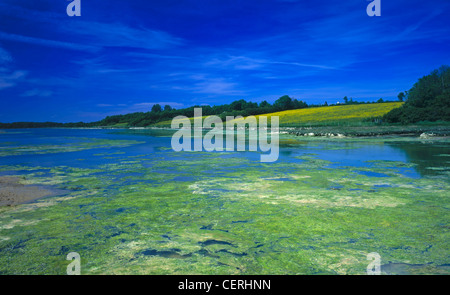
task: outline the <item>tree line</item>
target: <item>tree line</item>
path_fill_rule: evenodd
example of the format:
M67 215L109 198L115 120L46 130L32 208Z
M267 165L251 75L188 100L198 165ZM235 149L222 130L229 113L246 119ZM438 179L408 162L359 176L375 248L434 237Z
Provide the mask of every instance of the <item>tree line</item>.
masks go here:
M83 122L69 123L45 122L26 122L0 123L0 128L6 129L9 128L52 128L63 127L67 128L121 126L120 125L135 127L146 127L161 122L170 120L177 116L194 117L194 108L202 107L202 113L204 116L217 115L223 120L228 116L244 116L257 115L282 111L312 107L319 107L328 106L327 101L323 104L312 104L308 105L305 101L294 99L287 95L283 95L272 104L265 100L259 103L249 102L243 99L237 100L229 104L216 105L212 106L207 105L195 106L179 109L172 108L170 105L161 106L160 104L154 104L149 112L138 112L120 115L108 116L102 120L88 123ZM373 103L371 102L356 102L352 98L348 99L345 95L343 104L329 104L331 105L360 104ZM385 102L381 99L376 102Z
M108 126L120 125L122 124L127 126L142 127L150 126L159 122L170 120L175 117L181 115L188 117L194 117L194 108L202 107L202 114L206 116L213 115L218 115L223 121L228 116L248 116L287 110L304 108L308 107L307 103L292 98L287 95L284 95L271 104L265 100L259 103L248 102L243 99L237 100L229 104L211 106L207 105L199 106L198 105L186 108L178 109L172 108L169 104L163 107L159 104L154 104L149 112L138 112L121 115L117 115L109 116L99 121L87 123L83 122L73 123L39 122L28 122L0 123L0 128L36 128L71 127L85 127Z
M207 105L176 109L168 105L163 106L156 104L147 112L138 112L121 115L109 116L99 121L87 123L83 122L71 123L41 122L28 122L0 123L0 128L23 128L82 127L115 126L119 125L139 127L150 126L159 122L166 121L180 115L188 117L194 117L194 108L201 107L203 116L216 115L225 120L227 116L249 116L303 108L328 106L327 101L323 104L308 104L302 100L293 99L286 94L271 104L265 100L259 103L249 102L243 99L237 100L229 104L216 105L212 106ZM429 74L419 79L410 90L399 93L397 97L399 101L406 101L401 107L394 109L381 118L385 122L407 124L422 121L450 121L450 66L442 66ZM378 103L387 102L381 98L374 102L359 102L345 96L344 103L330 104L335 105Z
M445 65L437 69L433 70L430 74L423 77L418 80L409 91L399 92L398 99L406 102L399 108L394 109L382 117L386 122L391 123L409 124L424 121L450 121L450 67Z
M149 126L156 123L169 120L177 116L194 117L194 108L202 107L202 113L204 116L215 115L219 116L223 120L225 120L226 116L243 116L243 117L286 110L304 108L309 107L305 102L290 98L288 95L284 95L274 102L272 105L265 100L260 103L248 102L243 99L235 101L229 104L211 106L207 105L199 106L194 106L186 108L178 109L173 108L168 105L163 107L158 104L153 105L150 112L141 112L122 115L109 116L96 123L101 126L109 126L119 124L127 124L130 126L142 127Z

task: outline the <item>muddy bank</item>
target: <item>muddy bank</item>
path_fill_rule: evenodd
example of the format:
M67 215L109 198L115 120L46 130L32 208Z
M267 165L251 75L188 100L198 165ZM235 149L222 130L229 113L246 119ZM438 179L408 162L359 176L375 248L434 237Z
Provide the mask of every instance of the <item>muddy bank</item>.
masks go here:
M354 126L344 127L346 126L322 127L282 127L279 129L286 132L289 134L300 136L309 136L348 137L359 137L382 136L409 136L426 138L431 137L446 137L450 136L450 126L416 126L410 125L408 126L370 126L360 127Z
M0 206L12 206L20 204L29 202L43 197L52 195L56 194L52 191L38 186L26 185L19 183L20 179L19 177L11 176L0 176Z

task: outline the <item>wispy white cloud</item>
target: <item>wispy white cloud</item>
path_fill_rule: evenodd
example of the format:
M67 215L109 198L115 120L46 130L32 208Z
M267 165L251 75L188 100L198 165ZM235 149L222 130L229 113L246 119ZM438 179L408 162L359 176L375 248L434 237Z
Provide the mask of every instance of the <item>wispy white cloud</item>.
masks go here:
M52 95L54 91L46 90L36 89L36 88L34 89L28 90L21 94L22 97L48 97Z
M27 75L25 71L15 71L10 69L9 66L12 60L10 53L1 47L0 48L0 65L5 65L1 67L0 68L0 90L12 87L16 85L17 80L20 80L23 76Z
M146 112L150 111L153 105L158 104L162 106L168 105L174 108L179 108L184 107L184 104L178 102L168 101L160 101L158 102L143 102L131 104L127 105L128 104L111 104L103 103L95 105L98 107L105 108L114 109L114 113L123 113L142 112Z
M198 93L216 95L244 95L245 93L243 90L239 89L239 84L235 82L229 82L222 78L210 78L200 82L196 83L191 87L185 87L184 90L188 90L194 93Z
M33 10L17 5L0 3L0 19L6 10L8 16L12 15L16 18L28 23L32 18L35 28L32 34L24 34L12 33L4 27L0 32L0 40L5 40L58 48L62 48L81 51L95 52L103 48L114 47L126 47L150 50L171 48L172 47L184 44L184 40L180 38L163 31L150 28L143 26L133 26L119 22L109 22L87 21L81 18L74 21L63 13L58 13L42 10ZM43 37L40 33L49 31L60 33L57 39L53 38Z
M151 29L144 27L136 28L120 23L108 23L83 21L69 22L66 26L59 26L59 30L65 31L75 35L82 36L91 44L101 47L126 47L146 49L164 49L183 44L183 40L168 33L163 31Z
M12 58L9 52L8 52L4 49L0 47L0 64L3 64L8 63L12 61Z
M265 58L255 58L244 56L227 56L222 58L214 57L210 61L205 62L205 66L210 66L226 68L232 68L238 70L252 70L259 69L275 64L289 65L293 66L310 68L323 69L336 69L336 67L326 65L306 63L291 61L284 61Z
M151 53L133 52L130 52L126 53L126 56L139 58L144 59L186 59L188 58L183 56L169 55L157 54Z
M323 69L329 70L332 69L337 69L336 67L324 65L313 64L294 62L287 62L275 61L271 61L267 63L275 64L279 64L290 65L294 66L310 68Z
M240 83L231 77L227 79L219 76L215 73L209 72L194 72L175 73L174 78L168 87L172 90L180 91L184 93L199 94L205 94L214 96L219 95L243 95L246 93L240 89Z
M12 41L51 47L90 52L96 52L103 48L110 47L126 47L146 49L162 49L182 44L181 39L173 37L166 33L159 31L144 29L135 29L121 24L89 23L81 22L73 26L76 28L64 28L64 30L69 30L72 35L81 35L85 38L73 38L76 40L84 39L88 42L69 42L21 35L3 32L0 32L0 40Z
M80 44L61 41L45 39L20 35L16 34L12 34L3 32L0 32L0 39L5 40L25 43L37 45L46 46L57 48L62 48L80 51L84 51L95 52L100 49L97 47Z
M208 67L232 68L240 70L251 70L260 68L266 61L262 59L252 58L245 56L239 56L230 55L226 56L219 57L215 56L212 57L203 64Z
M12 70L4 68L3 67L1 72L0 70L0 90L8 88L15 86L18 82L22 81L28 73L27 71L19 70Z

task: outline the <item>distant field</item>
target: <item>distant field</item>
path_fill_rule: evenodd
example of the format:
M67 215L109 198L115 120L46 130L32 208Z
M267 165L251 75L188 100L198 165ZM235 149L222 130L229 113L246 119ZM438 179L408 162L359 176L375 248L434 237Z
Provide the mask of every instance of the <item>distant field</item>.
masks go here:
M370 118L380 117L392 110L401 106L404 102L390 102L386 103L379 103L352 105L331 106L323 107L317 107L284 111L259 115L254 117L265 116L269 117L274 116L279 116L279 120L280 126L319 126L354 125L365 124L364 120ZM155 124L152 126L161 127L170 126L171 122L170 120ZM236 122L239 120L233 120Z
M308 108L284 111L260 115L263 116L279 116L280 126L301 126L310 125L314 126L333 125L338 125L342 123L348 123L348 124L361 122L365 119L371 118L380 117L392 110L401 106L404 102L392 102L388 103L376 103L370 104L348 105Z

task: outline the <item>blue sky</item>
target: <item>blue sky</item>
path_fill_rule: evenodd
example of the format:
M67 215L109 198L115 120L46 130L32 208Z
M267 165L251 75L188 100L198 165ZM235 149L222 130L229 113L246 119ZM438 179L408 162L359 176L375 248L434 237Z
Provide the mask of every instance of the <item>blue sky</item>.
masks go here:
M202 104L217 105L240 99L257 102L264 100L271 102L286 94L309 103L334 103L346 96L363 101L372 101L381 98L394 100L400 91L408 90L418 79L441 65L450 63L450 0L413 0L405 1L381 0L381 17L370 17L365 13L369 1L363 0L296 1L292 0L265 1L195 0L187 1L115 0L101 1L81 0L81 17L70 17L65 13L69 0L0 0L0 122L28 121L89 122L101 119L108 115L150 110L155 103L179 108Z

